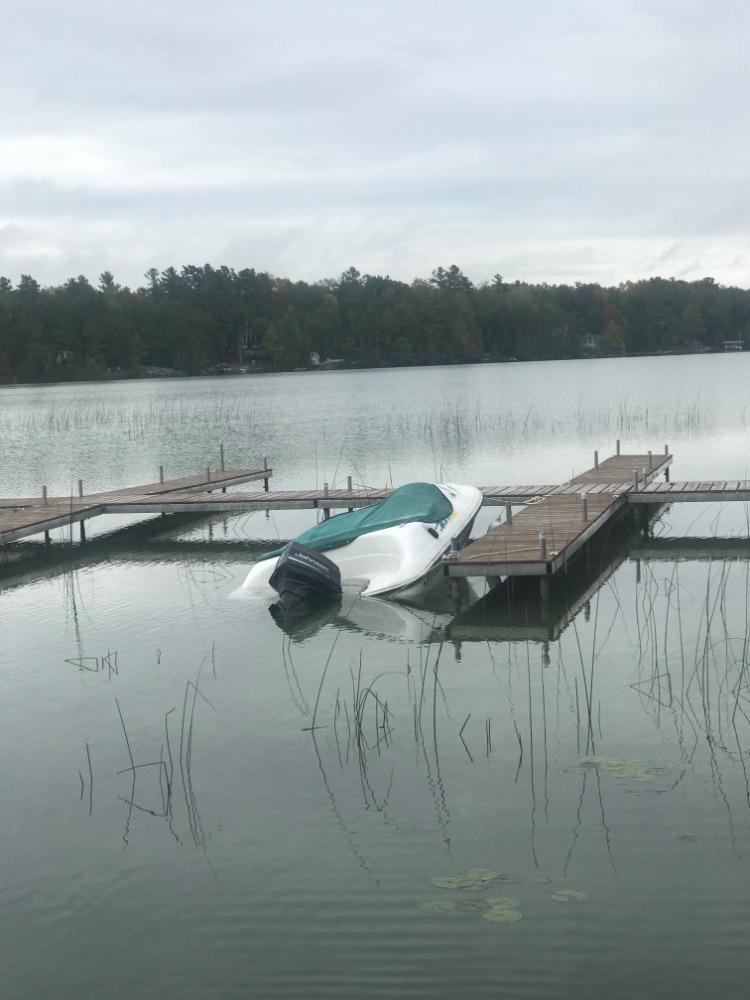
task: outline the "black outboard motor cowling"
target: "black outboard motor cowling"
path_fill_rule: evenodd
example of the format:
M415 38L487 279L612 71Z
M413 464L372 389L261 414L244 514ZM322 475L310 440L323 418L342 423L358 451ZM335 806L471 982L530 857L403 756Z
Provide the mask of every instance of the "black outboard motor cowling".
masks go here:
M279 595L279 602L273 607L288 614L305 614L313 606L340 600L342 592L341 587L341 576L339 567L320 552L296 542L291 542L279 558L269 582Z

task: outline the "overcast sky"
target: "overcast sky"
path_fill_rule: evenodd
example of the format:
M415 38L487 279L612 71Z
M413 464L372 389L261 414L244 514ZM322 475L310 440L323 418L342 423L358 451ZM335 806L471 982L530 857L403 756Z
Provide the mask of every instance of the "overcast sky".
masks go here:
M409 281L455 263L478 283L500 272L506 280L615 283L657 275L750 286L750 128L750 3L736 0L212 0L4 0L0 27L0 273L15 282L26 272L47 286L84 273L94 284L105 269L131 288L143 284L146 269L211 263L311 281L337 276L348 267Z

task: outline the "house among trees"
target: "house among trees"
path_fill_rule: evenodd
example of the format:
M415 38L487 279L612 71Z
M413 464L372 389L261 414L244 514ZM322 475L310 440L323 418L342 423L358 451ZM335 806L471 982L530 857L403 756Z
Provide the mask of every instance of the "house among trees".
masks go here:
M600 338L590 333L585 336L581 346L584 352L597 352L601 350Z

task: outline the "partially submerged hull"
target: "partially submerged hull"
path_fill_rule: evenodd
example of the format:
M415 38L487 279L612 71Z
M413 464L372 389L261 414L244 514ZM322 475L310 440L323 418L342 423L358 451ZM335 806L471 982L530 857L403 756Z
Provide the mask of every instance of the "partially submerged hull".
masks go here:
M475 517L482 503L482 493L471 485L438 484L434 487L445 501L439 520L411 520L376 530L370 530L337 547L326 548L325 555L339 570L343 594L360 594L364 596L416 598L443 580L442 557L453 547L460 547L467 541ZM271 599L276 595L271 579L283 554L259 562L252 568L243 584L243 590L262 598ZM336 538L336 521L345 528L347 515L343 514L324 522L326 535ZM299 538L308 540L316 534L312 530Z

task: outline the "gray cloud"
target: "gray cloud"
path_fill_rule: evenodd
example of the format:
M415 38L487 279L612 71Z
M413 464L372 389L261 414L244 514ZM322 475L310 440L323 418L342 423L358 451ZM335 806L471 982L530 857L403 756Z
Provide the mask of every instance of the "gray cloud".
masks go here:
M743 69L750 10L727 0L528 1L492 0L374 0L365 6L340 0L219 1L210 8L195 1L11 2L4 7L4 58L0 68L0 272L16 280L24 270L51 284L81 271L93 279L106 267L124 284L139 284L146 268L202 262L259 268L310 280L337 274L348 265L409 280L454 261L478 281L499 270L509 279L616 282L661 273L747 284L744 267L747 245L748 87Z

